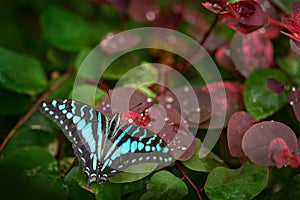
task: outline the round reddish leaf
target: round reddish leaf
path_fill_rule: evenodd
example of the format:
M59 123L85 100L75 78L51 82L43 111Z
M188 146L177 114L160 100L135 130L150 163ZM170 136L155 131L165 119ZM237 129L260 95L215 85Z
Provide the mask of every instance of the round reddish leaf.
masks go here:
M235 14L235 15L240 23L251 26L261 26L261 27L267 24L269 19L268 16L262 9L258 2L257 2L253 0L242 0L232 4L232 9L234 10Z
M208 93L200 90L200 88L194 87L191 88L187 87L182 87L172 91L168 90L162 95L160 95L157 99L161 105L163 105L166 109L175 108L179 112L180 112L184 119L186 119L189 123L197 125L209 119L211 115L211 104L210 97ZM196 96L198 103L195 104L195 99L192 99Z
M266 87L270 90L275 93L280 94L283 92L285 86L284 84L280 82L275 79L271 78L267 78L266 81Z
M300 122L300 91L298 90L294 87L292 87L291 91L288 93L287 100L289 103L293 108L294 113L298 122Z
M231 71L234 71L235 69L234 63L233 62L230 56L231 52L231 51L228 46L224 46L222 47L221 47L216 51L215 56L217 63L223 67Z
M236 33L231 42L230 48L231 50L231 57L236 67L236 70L240 72L244 77L248 77L256 68L269 67L273 62L273 47L271 42L269 38L267 38L265 34L263 34L258 31L249 34L243 35Z
M148 107L153 103L151 98L147 98L143 93L136 89L132 88L120 87L109 91L109 95L107 95L96 105L96 109L111 118L112 117L114 113L122 113L130 110L139 113L141 113Z
M121 35L110 33L102 40L101 45L102 50L106 53L111 54L117 53L126 50L135 46L139 43L141 39L140 36L131 34L129 33L123 32Z
M188 124L182 117L177 110L172 108L170 109L165 109L160 105L155 105L148 109L150 114L153 120L146 126L147 129L159 135L168 145L175 159L180 160L187 160L192 157L196 147L195 138L193 134L189 131Z
M266 122L257 123L247 130L242 140L242 148L244 152L249 158L252 161L257 164L265 166L273 166L274 164L273 160L271 159L270 154L269 147L272 140L276 138L282 138L285 142L288 147L292 152L296 152L297 148L297 139L293 131L289 127L284 124L279 122L269 121L264 121Z
M210 119L199 125L199 128L207 129L208 127L214 129L218 129L222 128L227 127L230 116L235 112L243 110L244 107L243 104L242 94L243 90L243 85L239 83L227 81L223 81L225 82L216 82L210 83L205 86L201 88L202 91L207 92L211 91L213 93L209 95L212 97L211 102L219 108L217 112L213 113L212 114ZM226 95L225 97L223 91L223 90L225 89ZM224 116L226 116L225 122L221 119L224 119Z
M256 122L254 118L251 115L244 111L240 111L235 113L231 116L228 124L227 135L228 144L229 150L232 156L239 157L244 157L245 155L242 149L242 139L247 130Z

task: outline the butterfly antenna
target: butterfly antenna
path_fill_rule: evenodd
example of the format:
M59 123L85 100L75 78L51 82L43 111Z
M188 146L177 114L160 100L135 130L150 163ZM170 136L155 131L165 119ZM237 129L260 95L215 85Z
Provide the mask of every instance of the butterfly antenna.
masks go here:
M140 103L128 109L131 110L132 110L140 106L141 105L142 105L141 101Z

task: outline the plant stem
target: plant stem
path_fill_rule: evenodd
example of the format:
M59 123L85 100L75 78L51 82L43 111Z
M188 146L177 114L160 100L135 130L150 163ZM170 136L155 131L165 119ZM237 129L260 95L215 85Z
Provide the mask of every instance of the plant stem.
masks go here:
M210 35L217 24L219 20L219 15L218 13L215 17L213 22L210 27L204 35L202 39L198 42L202 47L203 45L207 40L209 36ZM190 60L191 59L199 52L200 48L196 48L198 49L195 49L193 53L191 54L190 59L186 59L181 62L174 67L176 70L180 71L184 69L190 65L190 63L186 60Z
M208 38L209 36L210 35L217 24L219 20L219 14L217 14L214 19L214 20L212 24L208 30L204 35L202 39L199 43L200 45L204 45L204 44Z
M178 161L175 162L175 163L177 167L182 174L184 179L186 179L186 180L191 186L195 191L197 195L199 200L203 200L202 199L200 192L193 182L188 176L185 172L184 170Z
M36 110L41 102L50 95L52 91L53 91L63 83L66 79L70 77L73 72L73 69L71 69L66 72L66 73L62 75L60 79L51 86L36 102L31 108L24 116L15 126L8 134L5 138L3 142L0 147L0 154L10 139L21 126L29 119Z

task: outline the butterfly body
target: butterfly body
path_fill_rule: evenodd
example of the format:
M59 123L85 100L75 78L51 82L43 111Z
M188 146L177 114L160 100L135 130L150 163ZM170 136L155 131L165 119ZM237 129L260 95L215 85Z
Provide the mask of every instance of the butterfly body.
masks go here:
M110 119L100 112L96 111L93 107L73 100L63 99L55 99L42 102L39 109L45 115L51 119L60 127L67 138L72 144L74 152L83 168L84 173L88 178L88 184L95 182L106 182L108 178L117 174L123 171L131 165L136 165L140 163L153 162L168 164L173 161L167 145L160 137L144 128L131 124L123 124L120 115L116 114Z

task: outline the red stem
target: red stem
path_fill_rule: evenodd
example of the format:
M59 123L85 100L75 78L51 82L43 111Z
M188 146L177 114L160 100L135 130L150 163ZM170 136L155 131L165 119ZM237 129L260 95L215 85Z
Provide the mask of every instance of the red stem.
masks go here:
M195 191L197 195L199 200L203 200L202 199L200 192L193 182L188 176L185 172L184 170L178 161L175 162L175 163L177 167L182 174L184 179L186 179L186 180L191 186Z
M199 41L199 43L202 47L203 45L207 40L209 36L210 35L217 24L219 20L219 15L218 13L215 17L215 18L212 24L208 30L204 35L201 41ZM180 71L184 69L190 65L190 63L186 60L188 59L185 59L174 67L176 70ZM193 53L191 54L190 59L192 58L199 52L200 48L196 48L198 49L195 49Z

